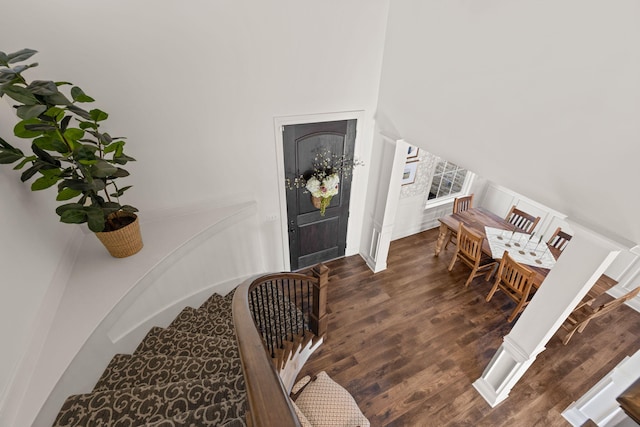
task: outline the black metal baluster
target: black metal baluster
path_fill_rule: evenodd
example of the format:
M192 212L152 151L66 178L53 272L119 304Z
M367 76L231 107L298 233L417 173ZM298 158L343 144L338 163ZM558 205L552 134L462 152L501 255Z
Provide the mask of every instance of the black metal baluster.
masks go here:
M276 326L277 340L279 348L283 349L283 328L281 314L282 316L280 305L280 300L276 294L274 301L274 308L277 312L275 316L277 320ZM275 286L272 283L272 290L274 287L277 294L277 280Z
M304 313L305 307L305 292L303 286L304 284L302 280L300 282L301 301L301 305L303 313ZM302 336L305 337L306 333L306 329L304 323L302 326Z

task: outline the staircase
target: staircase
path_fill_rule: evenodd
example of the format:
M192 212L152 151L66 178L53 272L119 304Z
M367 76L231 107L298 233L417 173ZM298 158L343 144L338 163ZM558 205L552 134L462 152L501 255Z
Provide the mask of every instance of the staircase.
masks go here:
M153 327L132 354L118 354L113 357L90 393L72 395L66 399L55 420L54 427L97 426L124 427L141 426L156 427L235 426L300 425L288 398L294 380L309 356L321 343L326 330L326 288L328 281L328 269L320 264L309 271L310 275L295 273L281 273L264 276L241 285L225 297L214 293L199 308L185 307L167 328Z
M217 294L213 295L197 309L186 307L167 328L153 327L132 354L119 354L114 356L91 392L68 397L55 420L54 426L151 426L155 427L184 426L245 426L246 398L245 384L235 335L231 307L233 292L223 297Z

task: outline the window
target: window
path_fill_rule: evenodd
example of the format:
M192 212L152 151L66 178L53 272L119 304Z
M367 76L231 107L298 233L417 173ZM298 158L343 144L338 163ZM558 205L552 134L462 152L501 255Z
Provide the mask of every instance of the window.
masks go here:
M432 179L427 202L428 203L450 199L467 192L474 174L446 160L442 160L437 163Z

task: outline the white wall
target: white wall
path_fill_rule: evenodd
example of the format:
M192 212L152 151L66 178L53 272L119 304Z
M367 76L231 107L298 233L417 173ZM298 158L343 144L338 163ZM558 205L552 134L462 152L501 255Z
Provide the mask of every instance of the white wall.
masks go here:
M19 175L9 168L1 168L0 173L0 226L1 233L0 244L0 335L1 348L0 355L0 420L2 415L3 404L9 392L8 387L29 343L35 319L46 292L62 262L70 230L63 224L58 223L57 218L53 211L55 205L52 198L48 198L42 193L30 193L20 181ZM13 125L12 121L7 119L8 104L0 100L0 129L12 129ZM51 214L45 217L40 213L45 211Z
M279 213L278 186L283 184L276 172L276 149L274 141L274 117L344 111L364 111L363 142L371 144L389 0L373 0L308 2L295 0L258 1L196 0L188 2L55 0L46 2L27 0L3 4L0 51L11 52L26 47L40 51L33 59L41 65L27 74L32 79L70 80L96 99L95 106L111 113L106 131L128 137L128 153L139 161L130 165L132 189L125 201L139 207L142 215L202 201L217 200L222 204L238 199L258 201L258 227L267 269L276 270L283 266L280 222L266 219ZM0 285L2 361L0 365L0 390L7 392L11 375L29 340L28 328L37 316L37 308L61 265L73 261L62 258L70 233L68 226L57 223L52 193L31 194L9 167L0 171L0 216L4 232L0 249L0 266L3 280ZM8 134L15 121L0 110L0 136L15 142ZM359 230L362 218L351 218L350 225Z
M640 199L636 197L640 173L637 166L640 155L640 92L639 5L635 0L604 2L598 0L488 1L478 2L463 0L440 2L416 0L393 0L390 7L378 115L396 135L567 215L573 220L609 236L620 236L640 243Z

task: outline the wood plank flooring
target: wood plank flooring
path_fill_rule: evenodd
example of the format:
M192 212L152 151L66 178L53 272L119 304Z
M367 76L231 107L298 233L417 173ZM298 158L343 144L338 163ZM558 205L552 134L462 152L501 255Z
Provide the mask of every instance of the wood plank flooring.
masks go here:
M387 270L374 275L358 255L326 263L331 269L328 295L329 329L325 342L306 364L300 376L325 370L331 377L350 391L373 426L568 426L560 413L572 402L580 397L626 356L635 353L640 347L640 314L625 306L610 315L596 320L581 334L576 334L566 347L562 345L559 332L512 391L508 399L492 409L471 385L482 373L512 325L505 321L515 304L500 292L488 303L484 299L491 286L483 277L476 278L468 288L463 287L470 270L459 262L449 274L447 267L453 253L453 246L438 257L433 256L438 229L426 231L391 243Z

